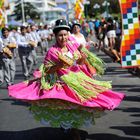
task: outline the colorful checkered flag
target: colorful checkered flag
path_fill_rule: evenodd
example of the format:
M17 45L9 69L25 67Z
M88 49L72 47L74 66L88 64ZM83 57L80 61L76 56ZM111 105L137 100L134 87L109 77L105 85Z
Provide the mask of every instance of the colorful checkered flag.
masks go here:
M138 16L138 0L119 0L121 9L122 17L122 25L123 23L122 34L121 51L121 63L123 68L129 68L133 67L140 66L140 26Z

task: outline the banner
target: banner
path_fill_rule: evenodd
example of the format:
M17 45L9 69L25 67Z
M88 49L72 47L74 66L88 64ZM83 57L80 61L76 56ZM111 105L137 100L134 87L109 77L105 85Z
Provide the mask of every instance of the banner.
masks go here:
M0 30L3 26L4 28L5 22L4 9L4 0L0 0Z
M120 49L121 55L121 63L123 68L128 68L140 66L140 27L138 15L138 0L119 0L120 4L121 11L122 17L122 34L121 51Z
M75 13L75 19L79 19L79 20L83 19L84 15L84 9L83 0L76 0L74 9Z

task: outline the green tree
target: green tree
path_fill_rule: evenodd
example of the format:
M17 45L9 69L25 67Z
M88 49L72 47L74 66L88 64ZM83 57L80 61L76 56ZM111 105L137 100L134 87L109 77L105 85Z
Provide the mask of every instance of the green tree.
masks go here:
M89 16L93 16L97 10L97 13L98 11L98 14L103 14L101 13L105 12L105 7L103 6L102 5L105 0L99 0L101 1L97 0L88 0L90 1L90 5L88 5L88 14ZM109 13L112 14L116 14L120 13L120 9L119 0L107 0L110 4L109 8L108 6L109 10ZM96 3L100 5L100 9L96 10L96 9L93 8L93 7Z
M24 2L24 10L25 14L24 12L25 16L25 20L28 20L26 19L31 18L33 20L39 19L40 17L40 13L38 12L36 7L30 3L28 2ZM21 3L19 3L19 4L15 6L14 15L16 16L16 20L22 20L22 10Z

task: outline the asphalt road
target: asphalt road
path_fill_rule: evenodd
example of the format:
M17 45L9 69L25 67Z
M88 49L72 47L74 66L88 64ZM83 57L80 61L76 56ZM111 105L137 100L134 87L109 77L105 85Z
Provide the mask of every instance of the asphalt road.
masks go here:
M112 81L113 86L113 90L125 93L126 96L123 101L118 108L112 111L105 111L105 114L100 118L96 119L95 123L96 123L93 127L85 130L79 130L82 138L84 140L84 137L86 137L86 140L140 140L140 78L135 76L128 73L126 69L121 69L120 64L112 62L110 58L100 51L98 54L102 58L103 58L106 63L106 67L107 67L105 75L99 79ZM44 126L38 122L34 120L32 116L28 110L29 104L17 100L11 99L13 98L8 97L8 93L4 84L0 89L0 140L68 140L72 140L69 134L65 133L59 128L48 128ZM17 83L23 81L23 77L21 73L21 64L18 58L16 62L17 65L16 78L15 82ZM43 59L43 55L38 57L39 62L38 67Z

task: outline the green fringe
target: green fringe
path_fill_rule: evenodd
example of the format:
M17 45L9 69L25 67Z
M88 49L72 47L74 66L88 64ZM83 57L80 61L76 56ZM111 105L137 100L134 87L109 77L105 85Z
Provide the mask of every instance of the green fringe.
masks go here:
M41 64L39 68L39 69L42 73L44 70L44 64Z
M98 81L91 78L87 76L82 72L74 73L75 72L71 72L67 75L65 75L61 76L61 80L62 80L77 93L77 95L82 102L90 99L94 97L95 98L96 98L98 94L111 88L111 84L110 81Z
M87 55L87 59L91 66L92 65L96 70L98 75L103 75L105 71L105 64L103 60L98 57L94 54L89 51L89 50L84 47L80 50L83 52Z
M86 120L90 122L90 124L94 125L95 124L94 119L95 118L101 117L103 111L89 112L88 112L84 110L73 109L69 110L65 109L62 110L49 108L47 107L40 107L36 105L31 104L30 110L33 114L34 118L38 121L41 121L43 119L47 122L49 122L52 127L60 127L62 123L70 124L72 128L79 128L83 126L84 125L86 125Z
M40 82L41 82L41 89L45 89L48 90L52 88L56 82L57 78L56 73L52 74L49 74L45 75L46 67L45 68L44 64L42 64L39 69L41 71L42 75Z

